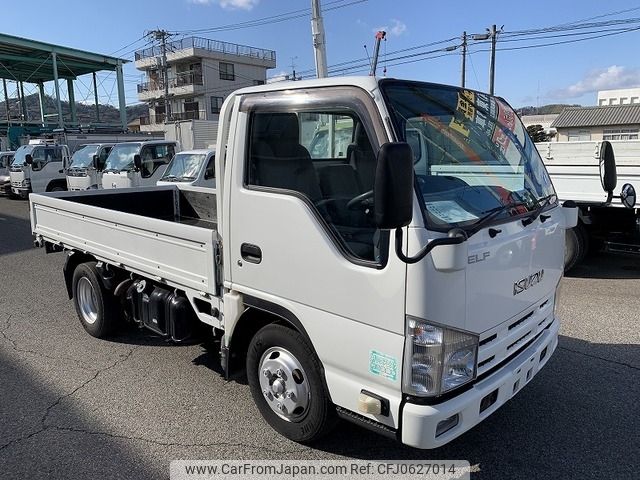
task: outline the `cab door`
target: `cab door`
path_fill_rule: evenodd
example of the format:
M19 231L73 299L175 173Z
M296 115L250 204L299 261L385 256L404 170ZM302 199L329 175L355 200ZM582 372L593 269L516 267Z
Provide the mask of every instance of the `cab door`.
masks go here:
M327 382L334 402L357 410L358 389L366 387L382 393L396 405L400 402L401 364L404 341L405 266L390 250L389 233L376 230L371 217L372 207L368 201L356 198L372 190L378 146L387 141L383 125L370 97L358 88L337 87L296 92L288 95L271 92L268 97L243 100L234 130L231 185L224 187L230 194L230 242L224 244L229 251L225 273L232 288L243 293L247 305L289 312L302 323L324 365ZM342 137L348 134L347 148L310 148L316 133L328 125L338 125ZM387 366L379 369L379 361Z

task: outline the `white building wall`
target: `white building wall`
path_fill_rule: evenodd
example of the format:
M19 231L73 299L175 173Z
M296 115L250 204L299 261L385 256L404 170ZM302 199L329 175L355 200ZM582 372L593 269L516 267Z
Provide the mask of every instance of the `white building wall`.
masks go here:
M598 91L597 98L597 106L620 105L640 104L640 87L636 88L607 90Z

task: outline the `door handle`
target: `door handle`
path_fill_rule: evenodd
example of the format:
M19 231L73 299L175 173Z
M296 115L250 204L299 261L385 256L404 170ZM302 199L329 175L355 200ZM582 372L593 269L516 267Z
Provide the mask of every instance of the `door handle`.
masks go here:
M244 260L248 262L257 264L261 263L262 259L262 253L261 249L257 245L246 243L242 243L240 249L241 255Z
M58 173L64 173L64 170L59 170Z

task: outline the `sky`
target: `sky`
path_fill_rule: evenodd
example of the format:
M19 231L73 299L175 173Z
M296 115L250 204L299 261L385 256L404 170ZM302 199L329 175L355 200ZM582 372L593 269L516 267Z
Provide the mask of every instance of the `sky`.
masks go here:
M396 55L407 55L460 44L461 32L483 33L494 23L506 33L497 39L495 91L515 107L556 103L596 104L596 90L640 86L640 30L578 42L544 47L500 51L501 48L574 39L578 37L559 37L536 41L506 42L509 32L549 27L631 9L635 10L590 21L640 17L640 2L613 0L605 2L590 0L574 1L540 0L528 2L460 0L456 2L423 0L323 0L328 66L368 56L363 46L372 54L375 31L382 28L387 31L387 40L382 44L380 66L385 67L384 54L427 44L457 37L449 42L405 51ZM107 1L67 0L60 2L45 0L30 0L28 10L40 12L35 16L16 6L3 9L2 29L4 33L106 54L113 54L132 60L134 49L147 43L143 36L146 31L159 28L174 32L211 28L273 16L310 7L310 0L111 0ZM314 67L310 17L304 17L248 28L241 28L202 34L208 38L275 50L277 54L277 67L268 72L268 77L290 73L294 64L297 71L311 75ZM387 76L459 85L461 75L461 56L458 51L440 52L421 57L409 57L398 61L411 62L398 65L387 65ZM487 43L470 42L466 79L468 88L488 91L489 52ZM143 79L132 63L125 67L126 104L137 103L136 85ZM114 75L100 74L100 100L117 104ZM90 77L83 77L76 84L76 101L91 101ZM34 93L36 87L26 86L27 92ZM368 74L364 66L357 74ZM340 8L329 8L349 4Z

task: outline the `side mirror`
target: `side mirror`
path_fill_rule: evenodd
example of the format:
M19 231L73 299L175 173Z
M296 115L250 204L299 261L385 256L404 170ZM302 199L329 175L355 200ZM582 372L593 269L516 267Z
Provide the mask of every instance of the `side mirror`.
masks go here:
M374 217L376 226L381 229L396 229L407 225L412 221L414 190L413 186L414 176L413 153L408 143L401 142L383 144L377 155L377 166L373 191L374 203Z
M137 171L141 170L142 166L142 162L141 157L139 154L135 154L134 157L134 165Z
M33 158L31 154L26 154L25 157L25 163L28 165L32 165L33 163Z
M630 184L628 183L623 185L620 196L621 201L623 205L627 208L634 208L636 201L636 193L635 188Z
M97 155L93 155L92 162L93 167L97 170L100 171L101 169L99 156Z
M610 141L603 141L600 148L599 165L600 175L602 188L608 193L608 198L607 202L610 202L617 184L617 174L614 151Z

